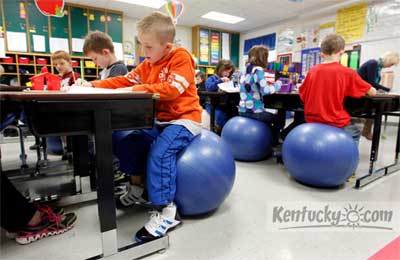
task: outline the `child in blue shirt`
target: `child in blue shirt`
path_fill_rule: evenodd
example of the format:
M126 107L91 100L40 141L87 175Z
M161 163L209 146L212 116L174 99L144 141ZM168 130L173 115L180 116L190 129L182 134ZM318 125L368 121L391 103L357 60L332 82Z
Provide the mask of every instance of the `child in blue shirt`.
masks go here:
M268 64L268 47L261 45L255 45L250 50L248 54L248 62L246 66L246 74L241 80L240 87L239 115L255 119L267 123L271 124L271 129L275 140L273 141L277 142L280 129L283 128L285 121L276 119L274 114L269 112L264 108L263 97L265 95L272 94L278 91L282 85L280 81L272 82L267 81L264 74L264 70Z
M205 85L206 91L218 91L218 84L229 81L232 75L235 70L233 63L229 60L220 60L216 66L216 74L212 75L206 80ZM222 130L222 128L227 121L228 117L226 113L220 108L216 107L215 112L215 129L211 129L218 133ZM206 108L207 112L210 113L211 109L210 105L207 103Z

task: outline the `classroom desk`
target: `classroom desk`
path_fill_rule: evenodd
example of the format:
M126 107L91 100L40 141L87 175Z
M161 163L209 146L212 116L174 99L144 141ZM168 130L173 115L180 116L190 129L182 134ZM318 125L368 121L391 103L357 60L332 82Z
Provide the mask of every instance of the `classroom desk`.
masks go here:
M150 253L166 249L169 243L168 235L148 243L138 244L131 244L122 248L118 248L117 238L113 175L112 164L112 131L133 129L152 128L154 121L155 101L159 95L144 93L87 94L72 94L55 91L49 92L35 91L27 92L0 92L0 101L5 105L17 102L22 104L26 113L29 126L32 133L39 136L51 136L66 135L70 136L89 135L94 135L95 141L97 184L98 211L102 241L102 255L93 256L91 259L98 259L103 257L119 259L129 259L141 257Z
M370 160L368 174L357 179L354 187L360 188L384 176L399 170L398 159L400 148L400 115L395 111L400 111L400 96L385 94L372 97L366 96L358 99L349 97L345 99L345 108L352 117L374 118L374 123L373 136L370 153ZM378 157L382 120L383 115L399 116L399 120L396 143L394 163L378 169L376 169L376 162ZM265 107L275 109L281 112L288 111L303 111L304 107L299 95L295 93L288 94L280 93L269 95L265 95L263 99ZM239 93L211 92L203 91L199 91L199 95L206 99L206 102L211 105L211 110L210 119L211 117L210 127L213 126L213 118L215 118L215 106L219 104L219 100L226 98L239 102Z

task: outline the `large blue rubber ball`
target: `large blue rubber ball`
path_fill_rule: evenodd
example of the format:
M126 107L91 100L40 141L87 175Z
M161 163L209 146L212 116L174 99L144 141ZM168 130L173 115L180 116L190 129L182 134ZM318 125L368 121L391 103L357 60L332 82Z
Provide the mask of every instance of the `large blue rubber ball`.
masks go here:
M224 127L221 134L222 139L227 143L230 148L235 159L242 161L258 161L266 158L271 151L272 135L270 128L267 124L257 120L245 117L237 116L229 120Z
M229 194L233 186L235 178L235 162L229 148L218 135L206 130L202 130L202 133L195 138L179 155L177 159L177 187L175 201L181 214L184 215L195 215L207 213L219 207Z
M343 184L355 171L357 167L359 158L358 148L351 136L342 129L324 124L312 123L307 123L299 126L292 130L286 138L283 145L282 154L284 164L291 176L298 181L304 184L316 187L334 187Z

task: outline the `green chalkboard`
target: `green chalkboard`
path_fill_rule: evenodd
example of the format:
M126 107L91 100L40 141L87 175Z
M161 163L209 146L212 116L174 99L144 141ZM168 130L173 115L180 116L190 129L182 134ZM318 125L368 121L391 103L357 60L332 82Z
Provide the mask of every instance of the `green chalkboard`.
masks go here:
M43 15L37 8L33 0L27 0L27 7L29 23L29 31L28 29L30 40L30 52L42 52L49 53L49 29L48 16ZM44 40L44 46L42 46L43 42L40 41Z
M51 31L51 37L60 38L69 38L69 20L68 22L69 16L69 10L68 6L64 6L64 16L60 17L56 17L52 16L50 17Z
M3 4L3 0L0 0L0 35L3 39L4 38L3 34L5 31L3 25L3 9L4 11Z
M98 30L102 32L106 32L105 26L106 24L106 17L105 12L103 12L95 10L89 10L89 30L92 31Z
M6 28L7 31L18 32L26 32L26 6L24 1L18 1L4 0L4 5Z
M113 13L107 12L107 17L108 25L107 32L111 37L114 43L115 42L122 43L123 39L122 34L123 34L122 29L122 15L120 14Z
M230 52L231 60L236 67L239 67L239 46L240 34L236 34L232 33L230 35L231 41Z
M87 35L88 31L88 13L86 8L71 6L70 9L70 17L71 31L72 45L73 45L73 39L76 38L78 39L82 39ZM83 52L76 52L72 51L72 55L83 56ZM70 47L73 49L73 46Z

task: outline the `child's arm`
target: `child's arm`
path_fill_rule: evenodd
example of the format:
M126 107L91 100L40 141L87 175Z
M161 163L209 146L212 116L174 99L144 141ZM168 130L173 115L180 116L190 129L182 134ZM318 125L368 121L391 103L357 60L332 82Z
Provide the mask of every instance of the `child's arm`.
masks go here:
M223 83L223 80L214 75L212 75L206 80L205 85L206 91L218 91L218 84Z
M378 64L375 62L368 65L366 70L367 72L367 82L371 84L375 89L381 89L387 92L391 91L390 90L390 88L388 88L376 82L376 76L378 69Z
M260 88L260 92L263 96L265 95L272 94L278 91L281 87L282 83L279 81L272 83L266 81L264 70L260 69L256 69L255 72L255 77L256 83Z
M131 86L133 85L142 84L140 77L141 68L140 64L137 68L132 70L125 75L123 76L119 76L102 80L98 80L90 82L90 86L92 87L105 88L109 88L113 89Z
M193 65L192 58L189 54L186 53L176 56L169 66L169 75L166 81L160 83L146 84L137 85L133 86L133 91L145 91L151 93L160 93L160 100L172 100L177 98L183 93L190 87L196 88L194 85L195 73Z

